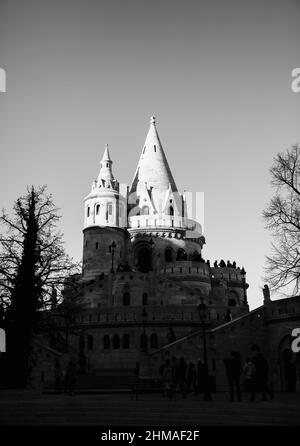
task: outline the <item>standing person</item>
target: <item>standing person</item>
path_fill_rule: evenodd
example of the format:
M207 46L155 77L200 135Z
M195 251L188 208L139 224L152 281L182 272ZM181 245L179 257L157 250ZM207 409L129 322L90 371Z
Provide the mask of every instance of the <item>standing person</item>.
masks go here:
M186 396L186 382L187 368L187 364L183 357L181 357L179 361L178 368L178 374L177 372L178 378L178 382L181 393L183 398L187 397Z
M273 393L271 389L270 391L269 384L269 368L267 359L263 356L260 350L253 358L253 362L255 366L256 370L255 377L255 385L256 391L261 393L262 397L262 400L267 401L267 393L272 400L273 398Z
M204 392L205 380L205 367L201 359L198 359L197 364L197 388L196 392L197 394L203 392Z
M241 373L241 368L239 354L235 352L231 352L229 358L225 358L224 361L229 388L230 394L230 401L233 402L234 400L235 394L234 390L236 390L237 397L238 401L241 401L240 379Z
M163 370L163 376L164 390L167 397L171 400L172 400L173 396L173 392L172 388L173 384L173 376L171 362L168 358L168 360L166 360L165 366Z
M66 371L65 380L65 392L70 393L68 394L73 395L75 393L76 375L76 365L74 361L70 361L68 364Z
M179 364L176 357L172 357L172 376L173 380L172 385L172 390L174 398L175 400L176 398L176 394L177 388L179 384L180 379L179 376Z
M195 365L194 363L190 363L188 367L187 378L187 393L189 393L191 391L195 393L196 393L196 385L197 375Z
M56 358L54 368L55 387L56 392L61 393L62 387L63 376L61 367L60 360Z
M247 393L248 392L250 397L250 401L254 401L255 397L255 375L256 369L254 364L250 358L248 357L244 366L243 371L245 385L245 389Z

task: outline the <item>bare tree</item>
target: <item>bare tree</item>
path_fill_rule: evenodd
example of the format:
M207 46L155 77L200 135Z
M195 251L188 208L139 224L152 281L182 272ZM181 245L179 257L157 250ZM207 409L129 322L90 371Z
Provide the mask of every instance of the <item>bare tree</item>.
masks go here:
M57 229L57 224L59 220L58 210L54 205L51 195L46 194L46 186L37 188L32 186L25 195L19 198L15 203L11 218L3 211L0 221L6 229L5 235L0 235L0 297L5 316L5 324L7 332L7 347L15 377L15 382L21 385L26 385L28 370L28 362L31 350L32 340L44 310L50 308L53 303L53 287L62 288L67 275L75 272L76 267L74 263L66 254L63 246L62 235Z
M278 154L274 159L274 163L270 170L272 179L271 182L276 191L267 208L263 213L267 228L272 231L274 241L272 244L272 251L271 255L267 257L266 278L273 290L286 294L291 293L298 294L300 286L300 182L300 150L299 146L294 146L283 153Z

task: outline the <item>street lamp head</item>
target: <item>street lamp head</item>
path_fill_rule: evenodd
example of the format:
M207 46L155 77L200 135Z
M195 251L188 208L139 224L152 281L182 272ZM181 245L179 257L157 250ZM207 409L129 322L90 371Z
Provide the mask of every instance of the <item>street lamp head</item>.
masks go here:
M198 308L199 317L201 321L205 321L207 317L207 307L205 303L203 302L203 298L201 298L201 303L199 304L197 308Z

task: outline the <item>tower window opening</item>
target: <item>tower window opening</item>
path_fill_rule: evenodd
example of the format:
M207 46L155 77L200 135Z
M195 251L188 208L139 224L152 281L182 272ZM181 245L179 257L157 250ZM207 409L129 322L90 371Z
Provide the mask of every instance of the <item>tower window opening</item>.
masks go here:
M99 243L97 241L95 244L95 249L97 250L99 246Z
M113 337L113 348L115 349L119 349L120 347L120 339L118 335L116 333Z
M169 207L169 212L167 213L171 216L174 216L174 207L172 206Z
M127 292L126 291L123 295L123 305L125 306L129 306L130 304L130 294Z
M90 208L88 205L87 210L87 217L91 216L90 215Z
M109 335L105 335L103 339L103 348L105 349L109 349L110 347L110 339Z
M142 300L142 302L143 306L149 305L148 304L148 295L147 293L143 293Z
M172 250L169 248L168 247L165 251L165 258L166 262L172 262L173 258L172 260Z
M142 210L141 211L141 215L149 215L149 207L147 206L143 206Z
M154 145L154 152L156 152L156 145Z
M146 350L147 348L148 341L147 336L147 335L143 333L142 335L141 333L140 340L140 345L141 349Z
M100 206L98 203L96 206L96 215L98 215L100 211Z
M129 334L124 334L123 337L122 341L122 345L123 349L127 349L130 348L130 339Z
M108 215L112 215L112 209L113 211L112 207L112 204L110 203L108 203Z

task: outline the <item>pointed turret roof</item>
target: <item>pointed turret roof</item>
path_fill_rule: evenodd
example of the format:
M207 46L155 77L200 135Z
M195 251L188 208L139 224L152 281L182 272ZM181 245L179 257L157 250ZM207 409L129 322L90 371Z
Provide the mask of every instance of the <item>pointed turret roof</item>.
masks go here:
M130 190L131 193L137 191L139 184L142 185L146 184L148 188L152 188L157 191L167 191L170 187L173 192L178 191L166 157L156 128L156 120L153 115L150 120L150 126L142 152Z
M101 162L101 166L100 171L98 177L98 183L99 181L100 180L107 180L114 181L114 177L112 171L112 166L113 162L111 160L108 148L108 144L106 144L106 145L103 156Z
M108 144L106 144L104 153L102 159L101 163L102 162L108 161L112 162L110 156L108 148Z

